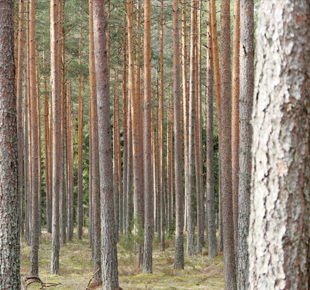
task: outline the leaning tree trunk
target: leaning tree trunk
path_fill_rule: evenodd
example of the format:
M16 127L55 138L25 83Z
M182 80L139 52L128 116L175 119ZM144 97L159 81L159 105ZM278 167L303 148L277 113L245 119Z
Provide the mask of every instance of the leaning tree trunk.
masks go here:
M253 104L254 82L254 2L245 0L240 0L240 47L242 47L240 54L240 93L239 108L241 117L239 121L240 127L239 166L239 192L238 196L239 200L238 211L238 252L235 250L238 254L238 286L239 290L248 290L248 284L249 262L248 245L250 206L250 185L252 164L251 159L252 137L252 129L251 120Z
M102 258L102 284L103 289L115 290L119 290L118 273L117 248L115 233L114 203L113 190L113 179L112 156L111 139L110 108L108 69L107 57L105 24L104 1L94 0L93 9L94 33L95 70L96 76L97 107L98 125L100 183L101 213L101 224Z
M252 122L253 128L253 136L251 192L251 210L249 228L249 282L248 289L309 289L309 226L310 222L309 199L310 186L309 181L309 94L310 54L310 6L309 1L297 1L283 0L279 6L272 1L262 0L259 7L257 30L257 61L255 83L254 102ZM253 53L245 43L241 48L243 54Z
M17 137L16 103L15 86L15 74L14 53L13 24L12 1L6 1L1 4L0 33L1 46L0 47L0 61L2 65L0 69L0 101L1 105L0 116L1 129L0 134L1 145L0 146L0 158L1 162L0 167L0 193L1 197L0 202L0 249L0 262L1 266L0 279L0 289L15 290L20 290L20 258L19 215L18 173L17 166L18 166Z

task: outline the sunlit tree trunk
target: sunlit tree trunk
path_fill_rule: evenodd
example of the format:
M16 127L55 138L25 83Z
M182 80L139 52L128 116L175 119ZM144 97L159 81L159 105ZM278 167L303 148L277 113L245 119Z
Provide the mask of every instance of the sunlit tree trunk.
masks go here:
M101 208L102 265L102 277L103 289L117 290L119 287L118 274L117 247L115 233L114 200L113 199L113 175L112 160L110 112L110 104L107 56L105 28L104 1L94 0L94 40L96 83L98 120L99 152L100 186Z
M251 199L243 199L243 194L249 194L241 191L244 176L239 176L239 232L243 227L240 219L246 217L246 209L249 202L251 206L248 243L249 263L247 289L309 289L309 191L310 187L309 180L309 84L310 8L309 1L292 1L284 0L276 4L272 1L264 0L260 2L257 26L257 59L254 98L251 94L253 75L253 4L241 0L240 74L240 117L248 119L252 100L254 100L254 111L252 115L253 137L251 191ZM241 133L245 129L250 135L251 125L245 121L240 123L240 147L245 151L246 138L241 138ZM239 160L242 173L246 173L245 162L246 152L241 151ZM246 201L245 207L241 208L241 200ZM243 243L239 236L239 250ZM245 271L244 267L239 264L240 270Z
M144 209L145 213L144 230L144 246L143 269L143 273L152 273L152 243L153 231L152 227L153 223L153 211L152 170L151 146L144 146ZM151 0L145 0L144 3L144 144L151 144L151 134L150 130L151 122L151 111L152 107L151 100Z
M0 167L1 174L0 181L1 185L0 193L1 197L0 206L0 233L1 237L0 242L0 262L1 266L0 283L0 289L16 290L20 290L20 261L19 212L18 172L18 161L17 132L15 82L14 45L12 1L1 2L0 36L1 45L0 52L0 61L2 65L0 69L1 112L0 116L1 127L0 136L1 140L0 153L1 162Z
M180 59L179 36L179 0L173 0L173 28L174 26L173 43L174 59L173 63L174 69L174 165L175 179L176 213L176 227L175 250L175 258L174 269L184 269L184 253L183 230L183 226L184 221L183 216L184 212L183 207L183 177L182 150L181 143L182 145L181 124L181 105L180 98L181 100L180 83Z

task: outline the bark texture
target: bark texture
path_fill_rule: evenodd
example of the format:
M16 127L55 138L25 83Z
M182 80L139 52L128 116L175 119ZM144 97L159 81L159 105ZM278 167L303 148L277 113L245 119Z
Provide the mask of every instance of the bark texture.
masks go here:
M248 249L249 219L250 215L251 171L252 163L251 159L252 137L252 130L251 119L253 104L254 82L254 2L245 0L240 0L240 45L241 49L240 54L240 95L239 104L240 118L239 122L240 126L239 163L240 168L239 175L239 179L238 232L238 252L236 248L235 250L238 254L238 289L243 290L248 290L248 284L249 262Z
M294 1L284 0L280 3L273 1L262 0L260 4L258 15L257 38L257 64L255 82L254 103L252 120L253 128L252 170L251 191L251 210L249 232L249 284L248 289L309 289L309 186L309 86L310 14L310 6L309 1Z
M213 65L212 42L211 20L211 16L212 15L208 14L208 18L207 37L208 37L207 42L207 88L206 111L206 124L207 146L207 200L207 212L208 218L207 227L208 235L209 257L214 258L217 254L217 241L216 236L215 213L215 203L214 180L214 162L213 127ZM210 1L207 8L210 10Z
M222 133L221 142L222 140L221 149L221 183L223 215L223 235L224 257L224 266L225 288L227 290L233 290L237 288L236 280L235 267L234 239L233 222L232 193L232 187L231 138L231 78L230 65L231 61L230 50L230 0L221 0L221 61L220 65L221 83L221 121L220 121Z
M13 7L12 1L6 1L1 3L0 34L1 45L0 46L0 61L2 65L0 69L0 122L1 126L0 135L0 157L1 161L0 168L0 221L0 263L1 267L0 278L0 289L15 290L20 290L20 259L19 212L18 175L17 125L16 114L15 75L13 25Z
M114 202L113 191L113 175L112 158L111 135L110 112L110 104L109 87L108 70L105 23L104 1L94 0L93 13L94 21L94 46L96 81L97 103L98 127L100 183L101 213L101 230L102 252L102 278L102 286L104 290L119 290L118 273L117 246L115 231Z
M144 125L143 131L144 133L144 144L149 144L149 146L144 146L144 209L145 213L144 228L144 245L143 268L143 273L152 273L152 257L153 217L153 189L152 182L153 178L152 173L151 138L151 111L152 107L151 100L151 0L145 0L144 3Z

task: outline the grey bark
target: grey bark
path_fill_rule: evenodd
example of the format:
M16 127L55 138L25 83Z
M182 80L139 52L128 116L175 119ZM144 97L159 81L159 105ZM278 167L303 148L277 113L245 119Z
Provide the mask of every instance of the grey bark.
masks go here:
M2 65L0 69L0 122L1 126L0 137L0 158L1 162L0 167L0 221L0 263L1 267L0 278L0 289L13 290L20 290L20 262L19 217L18 173L17 129L16 110L15 79L14 46L13 13L13 1L6 1L1 3L0 34L1 45L0 46L0 61Z
M238 252L238 273L238 290L248 290L248 274L249 268L248 243L250 208L251 176L252 163L251 160L252 136L252 130L251 119L253 104L254 82L254 1L241 0L240 4L240 84L239 109L240 118L239 121L239 181L238 206Z
M101 229L102 251L102 277L102 289L107 290L119 290L118 273L117 246L115 231L114 202L113 191L113 177L112 156L111 135L110 112L110 103L107 54L105 21L104 4L105 1L94 0L93 12L94 22L94 35L95 61L96 81L97 103L98 129L99 157L100 181L101 215Z
M253 133L251 192L251 210L249 228L249 284L248 289L309 289L309 220L310 216L309 199L310 186L309 181L309 119L310 29L310 1L298 1L282 0L280 6L278 2L273 1L261 0L258 13L257 34L257 60L255 81L254 102L252 119Z

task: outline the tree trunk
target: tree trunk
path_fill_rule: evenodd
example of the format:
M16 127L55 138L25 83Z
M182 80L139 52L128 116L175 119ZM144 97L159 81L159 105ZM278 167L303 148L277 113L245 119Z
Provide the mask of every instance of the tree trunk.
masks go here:
M249 282L248 289L309 289L309 151L309 108L307 104L309 97L309 53L310 35L309 26L310 6L308 1L293 1L283 0L280 6L268 1L261 1L258 15L257 32L257 64L255 82L253 123L253 134L251 194L251 212L249 225ZM242 29L246 23L252 23L252 4L241 1L241 55L240 62L241 66L240 91L244 105L249 106L251 97L248 85L247 78L251 76L252 58L254 52L251 45L253 37L245 39L246 33L253 33L249 25L243 33ZM243 208L240 208L241 192L239 190L239 217L241 218ZM249 19L243 18L243 11L248 11ZM240 135L245 125L240 123ZM239 229L243 228L239 219ZM240 147L244 140L240 138ZM239 248L242 243L239 236ZM241 159L242 153L239 160L242 167ZM240 176L240 190L242 181Z
M38 156L39 152L38 143L38 127L37 104L36 79L35 60L36 49L35 46L35 1L31 0L29 9L30 15L30 29L29 34L30 40L30 83L31 105L31 148L32 166L31 164L32 171L31 175L32 189L32 201L31 224L32 224L31 239L30 269L30 275L38 275L38 260L39 238L39 230L38 191L38 180L39 176L38 171Z
M209 256L212 260L217 254L217 241L216 236L215 213L215 203L214 180L214 155L213 132L213 65L212 42L211 15L209 12L207 20L208 21L207 34L207 88L206 111L206 120L207 152L207 191L207 212L208 216L207 223L208 238ZM208 10L211 11L210 6L211 6L209 1L208 6Z
M92 223L93 244L94 260L94 272L99 271L95 276L96 281L101 279L101 263L100 228L100 203L99 170L98 127L97 107L97 103L96 78L95 61L94 34L94 11L95 13L94 0L89 0L89 9L90 13L89 18L90 24L90 34L89 38L90 44L90 68L89 66L90 74L90 78L91 116L91 121L90 119L92 129L91 133L92 139L92 162L91 160L92 166Z
M83 229L83 111L82 88L82 78L79 70L79 77L78 75L79 83L78 114L78 239L82 239ZM80 25L79 54L79 66L81 66L81 55L82 27L82 22Z
M231 158L232 154L231 149L231 77L230 64L231 60L230 51L230 0L221 0L221 64L220 68L221 78L221 122L220 120L222 133L221 142L221 168L222 178L221 182L223 217L223 235L224 257L224 266L225 288L227 290L233 290L237 288L236 280L235 267L234 238L233 224L232 191L232 167Z
M128 149L127 126L127 53L126 49L127 47L126 34L127 28L126 23L126 15L124 15L124 19L123 24L124 25L123 32L123 137L124 141L123 156L123 200L122 204L123 212L122 218L123 216L122 231L120 232L127 232L126 222L127 218L127 173L128 153Z
M52 221L52 243L51 266L51 274L59 274L59 204L59 197L60 179L59 168L60 164L58 155L60 148L60 106L59 91L58 58L58 7L59 3L58 0L52 0L51 3L51 72L52 86L51 90L52 92L52 107L53 129L53 156L52 154L53 162L53 175L52 186L53 190Z
M152 243L153 231L152 227L153 223L153 203L152 169L151 146L144 146L144 208L145 212L144 231L144 246L143 269L143 273L152 273ZM151 144L151 132L150 128L151 124L151 111L152 107L151 100L151 0L144 0L144 144Z
M0 69L1 111L1 115L0 119L1 125L1 132L0 136L1 140L0 153L1 164L0 165L1 177L0 181L1 185L0 193L1 197L0 206L0 236L1 234L0 245L1 250L0 255L1 272L0 277L0 288L11 290L20 289L20 257L19 216L19 202L20 198L18 188L18 161L17 132L15 82L15 77L14 50L12 1L7 1L2 3L2 7L0 25L0 39L2 44L0 50L0 60L2 65Z
M240 54L240 101L239 105L240 115L240 137L239 162L240 166L239 177L239 198L238 237L238 289L243 290L248 289L249 257L248 250L249 221L250 217L251 174L252 164L251 152L252 146L252 136L253 132L251 122L253 106L254 82L254 3L242 0L240 2L240 47L242 47Z
M97 101L99 146L100 176L101 218L102 255L102 280L102 289L113 290L119 289L118 274L117 247L115 233L114 203L113 196L113 177L111 144L110 103L107 55L105 28L104 5L104 1L94 0L93 14L94 20L94 36L96 83Z
M184 223L183 214L183 179L182 150L181 143L182 145L181 130L181 104L180 100L181 96L180 89L180 65L179 32L179 0L173 0L173 28L174 26L173 43L174 59L173 63L174 69L174 162L175 182L176 204L176 226L175 249L175 258L174 269L184 269L184 253L183 230L183 221Z
M239 164L239 63L240 41L240 0L234 1L234 23L233 46L233 58L232 81L232 146L232 183L233 205L234 236L235 258L237 268L238 262L238 202Z
M163 10L163 0L161 0L161 19L160 24L161 22L160 37L160 88L159 111L159 164L160 186L160 199L161 201L160 206L161 234L160 233L161 240L160 242L161 246L160 248L163 252L165 249L165 208L164 204L165 194L165 166L164 159L165 161L164 154L164 89L163 84L164 80L163 75L163 41L164 33Z
M23 81L22 83L23 73L23 48L24 26L24 0L20 0L19 9L19 17L20 17L18 33L18 56L17 79L16 78L17 89L16 93L17 99L17 127L18 133L17 131L18 139L18 186L19 204L20 208L19 209L19 227L21 234L24 234L24 230L23 207L23 145L24 147L23 139L23 135L22 106L23 99L22 92L22 87Z
M195 52L196 21L195 20L197 5L197 0L191 0L191 36L190 59L190 90L189 113L189 164L188 197L188 203L187 205L188 209L187 219L188 217L187 234L187 255L191 256L195 254L195 216L194 211L195 187L194 183L195 173L195 150L194 145L195 111Z

